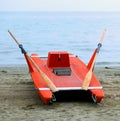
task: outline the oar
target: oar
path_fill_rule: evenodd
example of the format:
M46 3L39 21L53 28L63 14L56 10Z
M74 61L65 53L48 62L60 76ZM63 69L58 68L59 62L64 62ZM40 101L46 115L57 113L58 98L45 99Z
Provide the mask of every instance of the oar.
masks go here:
M99 43L98 46L96 54L90 68L85 77L84 80L82 87L83 90L87 90L89 86L92 76L93 69L96 61L97 56L99 52L102 45L102 43L106 33L106 30L104 30Z
M58 91L58 89L56 87L48 77L43 71L42 73L42 71L34 61L27 53L24 49L22 45L22 43L21 45L15 37L9 29L8 31L9 33L15 41L21 50L23 54L25 54L32 63L39 73L49 88L54 92Z

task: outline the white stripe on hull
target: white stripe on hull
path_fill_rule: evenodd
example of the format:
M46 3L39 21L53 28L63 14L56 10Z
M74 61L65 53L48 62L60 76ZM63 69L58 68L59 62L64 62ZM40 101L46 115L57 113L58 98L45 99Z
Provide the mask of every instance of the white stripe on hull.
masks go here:
M60 91L62 91L67 90L65 91L70 90L83 90L82 87L60 87L56 88ZM88 87L88 90L95 89L102 89L102 86L98 86L100 87ZM50 88L36 88L39 90L50 90Z

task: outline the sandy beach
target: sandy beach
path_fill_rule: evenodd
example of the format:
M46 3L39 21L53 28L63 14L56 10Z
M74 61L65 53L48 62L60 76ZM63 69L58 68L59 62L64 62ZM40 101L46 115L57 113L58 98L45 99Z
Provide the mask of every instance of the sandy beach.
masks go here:
M102 84L104 89L105 94L105 98L100 102L102 103L97 104L89 102L80 101L74 102L56 102L51 105L44 105L41 101L37 94L30 76L27 67L18 66L20 67L18 67L14 66L12 67L0 67L0 121L120 121L120 67L96 67L95 69L95 73L98 78Z

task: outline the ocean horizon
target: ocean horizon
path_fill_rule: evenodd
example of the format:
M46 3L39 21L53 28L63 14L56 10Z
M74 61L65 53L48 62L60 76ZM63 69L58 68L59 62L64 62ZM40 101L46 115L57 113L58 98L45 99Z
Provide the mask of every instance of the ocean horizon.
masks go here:
M51 51L66 51L78 56L83 62L87 64L99 42L103 31L105 29L107 29L107 32L103 42L103 45L98 56L96 63L97 66L120 66L120 39L119 41L120 35L120 12L0 12L0 66L15 65L25 65L26 63L23 55L22 55L20 50L14 41L11 37L8 32L8 30L11 30L15 36L20 42L24 47L28 54L35 53L39 54L42 57L47 57L48 52Z

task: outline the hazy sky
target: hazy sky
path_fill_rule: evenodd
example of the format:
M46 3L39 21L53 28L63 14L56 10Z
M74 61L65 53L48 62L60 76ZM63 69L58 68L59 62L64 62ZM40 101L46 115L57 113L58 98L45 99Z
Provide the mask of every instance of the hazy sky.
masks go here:
M120 0L0 0L0 11L120 11Z

